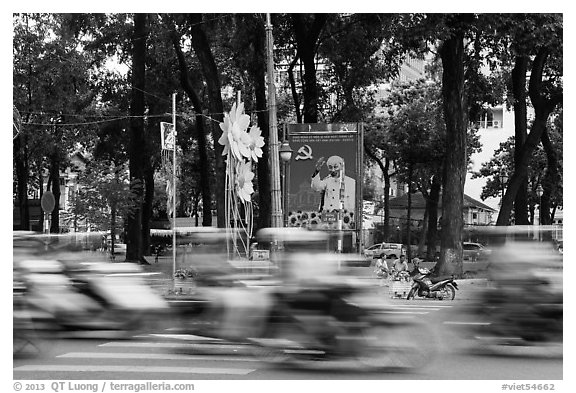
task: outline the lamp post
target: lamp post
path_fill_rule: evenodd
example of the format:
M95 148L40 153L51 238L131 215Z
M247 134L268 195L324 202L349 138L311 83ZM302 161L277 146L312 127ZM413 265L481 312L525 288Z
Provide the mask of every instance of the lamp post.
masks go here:
M541 185L542 184L539 184L536 190L536 193L539 199L539 210L538 225L541 226L541 219L542 211L541 202L541 198L543 194L543 189ZM542 228L538 228L538 238L539 242L541 238L540 234Z
M502 207L502 202L505 192L505 187L508 180L508 177L506 173L505 172L501 172L499 176L500 183L501 187L501 197L500 204Z
M282 165L282 178L283 212L285 216L286 210L286 203L288 195L286 175L287 170L287 166L290 162L293 153L292 149L287 141L284 141L281 145L279 149L279 154ZM286 217L283 218L284 223L283 223L286 227Z
M283 215L280 200L280 183L278 154L278 138L276 108L276 96L274 81L273 43L272 27L270 14L266 14L266 26L265 24L266 38L267 66L268 90L268 101L269 123L270 130L269 135L271 182L271 203L272 227L282 227Z

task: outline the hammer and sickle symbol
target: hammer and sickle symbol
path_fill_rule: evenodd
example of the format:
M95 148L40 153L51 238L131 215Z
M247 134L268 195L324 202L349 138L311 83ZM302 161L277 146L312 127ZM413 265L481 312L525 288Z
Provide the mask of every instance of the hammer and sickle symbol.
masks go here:
M309 160L313 158L312 155L312 148L308 145L303 145L303 146L299 148L297 152L298 154L295 158L295 160Z

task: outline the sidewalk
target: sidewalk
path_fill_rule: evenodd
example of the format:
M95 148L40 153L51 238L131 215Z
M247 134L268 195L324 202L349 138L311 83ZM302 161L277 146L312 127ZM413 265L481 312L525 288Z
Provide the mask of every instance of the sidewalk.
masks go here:
M189 264L186 266L179 266L182 264L177 258L175 267L172 254L160 256L157 263L154 256L147 256L146 259L150 265L145 264L141 265L143 271L151 274L148 280L152 286L164 296L170 299L175 297L178 298L188 295L193 294L196 286L193 278L182 279L174 278L173 275L174 271L183 268L194 268ZM230 273L235 274L269 275L274 273L277 269L275 265L269 261L232 260L227 262L236 269Z
M160 256L157 263L154 262L154 257L146 257L150 265L141 265L144 272L153 273L149 279L152 286L168 299L178 299L195 293L195 283L192 278L184 279L173 279L173 273L174 267L172 255ZM277 267L271 262L267 260L258 261L244 260L234 260L228 261L236 270L230 273L245 274L259 276L273 275L277 271ZM469 300L473 299L476 293L486 287L488 283L486 279L482 278L474 278L472 279L457 279L456 282L459 289L457 290L455 300ZM350 267L346 268L346 272L352 277L365 281L369 285L373 285L375 288L381 286L380 280L374 275L372 266L364 267ZM177 259L176 269L186 266L179 266ZM385 281L384 286L389 284Z

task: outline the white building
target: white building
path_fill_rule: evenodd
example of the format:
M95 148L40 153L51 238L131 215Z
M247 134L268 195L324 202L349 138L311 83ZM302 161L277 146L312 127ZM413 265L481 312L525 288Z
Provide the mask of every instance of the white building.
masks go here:
M466 176L464 193L479 201L482 190L487 181L487 178L482 178L472 179L472 172L479 171L483 163L487 162L493 158L495 152L499 147L501 142L505 141L510 137L514 135L514 113L506 109L505 104L489 109L488 114L482 119L478 119L476 123L479 127L478 133L482 147L480 151L471 156L471 165ZM482 202L498 211L499 208L500 198L489 198Z

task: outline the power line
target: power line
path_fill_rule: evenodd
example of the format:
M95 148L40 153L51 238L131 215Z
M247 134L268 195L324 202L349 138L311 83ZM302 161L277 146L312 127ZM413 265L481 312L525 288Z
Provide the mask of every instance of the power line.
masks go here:
M47 123L25 122L21 124L28 125L48 127L53 127L80 126L102 124L122 120L137 118L159 118L171 116L171 114L167 113L165 114L134 116L128 116L112 117L108 119L104 119L95 121L66 123ZM177 117L184 119L188 119L194 116L201 116L218 124L222 122L210 116L217 115L225 115L227 112L219 113L210 113L207 115L202 113L198 113L193 111L192 114L184 113L177 114ZM246 114L248 115L256 113L267 112L267 108L266 110L253 110ZM22 112L28 114L34 114L51 115L47 113L31 112ZM67 116L90 117L91 116L75 115L64 115Z
M27 122L22 124L26 125L43 126L50 127L55 126L59 127L72 126L80 126L89 125L100 124L122 120L134 118L140 118L161 117L165 117L170 115L168 113L163 115L157 115L135 116L124 116L108 119L103 120L86 122L66 123L43 123Z

